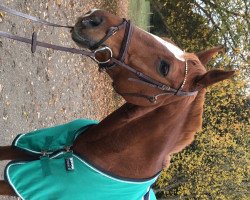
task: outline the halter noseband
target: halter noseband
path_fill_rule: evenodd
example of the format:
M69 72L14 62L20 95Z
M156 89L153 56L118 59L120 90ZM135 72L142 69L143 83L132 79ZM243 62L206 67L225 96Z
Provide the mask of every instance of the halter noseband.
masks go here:
M95 50L101 46L104 42L112 36L114 35L127 24L128 21L125 19L122 20L124 21L120 24L119 25L110 27L107 32L105 36L98 42L89 48L91 50Z
M96 59L96 57L94 58L97 62L99 65L99 67L100 71L104 71L107 69L109 69L115 65L115 62L109 63L112 60L119 60L119 61L124 63L126 55L127 55L128 49L130 43L133 30L133 26L131 26L131 24L130 20L123 19L122 23L116 26L113 26L109 28L105 36L98 42L92 46L91 45L90 50L95 50L94 52L95 54L104 49L107 48L107 50L109 50L111 55L110 58L105 61L101 62ZM125 29L124 38L122 42L119 54L117 59L113 58L112 56L113 54L111 49L105 45L103 45L105 41L109 39L110 37L114 35L120 30L124 27L125 25Z
M120 25L113 27L109 28L108 32L107 33L102 40L101 40L90 49L93 49L93 47L98 48L98 46L102 45L107 39L113 35L123 27L126 26L124 37L122 42L120 51L117 59L112 57L108 60L108 62L103 63L99 63L99 67L100 71L104 71L112 69L112 68L120 66L123 67L136 75L138 79L133 78L129 78L128 80L144 84L151 87L157 88L165 92L157 95L151 96L135 93L120 93L120 95L132 96L144 98L148 99L150 102L154 103L157 101L158 97L167 95L186 96L192 96L197 94L199 92L195 91L191 92L186 92L182 91L185 85L187 80L188 70L188 65L186 60L185 63L185 72L184 79L179 89L175 89L158 81L155 80L141 72L131 67L124 62L126 57L131 40L132 34L134 29L129 20L123 19L123 21ZM111 34L114 29L116 31L112 34ZM109 47L108 48L111 50Z

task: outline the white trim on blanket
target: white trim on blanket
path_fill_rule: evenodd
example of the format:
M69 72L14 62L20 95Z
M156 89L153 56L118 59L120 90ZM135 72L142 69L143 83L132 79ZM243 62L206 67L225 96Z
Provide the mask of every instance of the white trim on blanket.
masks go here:
M99 170L94 167L76 155L74 153L73 156L85 165L101 175L102 175L108 178L119 182L133 184L144 184L150 182L155 182L159 175L158 175L150 180L144 181L130 181L122 180L118 178L113 177L107 174L106 174ZM14 165L20 165L28 163L26 162L16 162L8 165L6 169L6 176L10 185L11 185L14 190L19 197L23 200L25 200L21 194L19 193L17 189L12 182L9 175L9 168ZM56 158L61 155L65 153L67 153L63 151L51 157L49 157L49 159L53 159ZM149 187L147 191L151 188ZM30 162L29 160L28 162Z
M144 184L150 182L155 182L159 175L158 175L150 180L144 181L134 181L122 180L118 178L113 177L97 169L82 159L75 155L73 156L76 157L78 159L87 166L93 170L106 177L119 182L134 184Z
M81 158L74 154L72 155L88 167L95 171L96 172L110 179L120 182L134 184L144 184L150 182L155 182L156 180L159 176L158 174L156 177L155 177L149 180L145 181L134 181L124 180L114 177L103 172L93 166ZM65 152L61 152L51 157L50 158L50 159L55 158L61 155L62 154L66 153Z
M21 134L16 140L14 144L15 147L20 148L17 144L20 139L27 134ZM20 147L23 149L29 152L37 154L41 154L41 152L35 151L24 147ZM49 154L54 153L52 152L45 152Z
M11 185L17 195L23 200L25 200L23 197L18 191L14 185L11 181L10 177L9 176L9 169L12 165L16 165L25 164L25 162L19 162L21 163L17 163L9 164L6 169L6 176L10 185Z
M93 166L89 163L87 162L83 159L74 154L73 153L74 157L75 157L84 164L93 170L106 177L119 182L135 184L143 184L154 181L155 182L159 175L155 177L150 180L144 181L136 181L122 180L118 178L114 177L103 172ZM35 151L27 148L21 147L23 149L36 154L41 154L41 152ZM18 147L17 144L20 139L27 134L21 134L17 139L14 144L14 145ZM49 158L51 159L55 158L64 153L64 151L62 151L57 154ZM54 152L45 152L48 154L52 154ZM76 138L80 135L78 134L74 137Z
M16 140L15 139L14 145L15 147L20 148L27 151L32 153L41 155L43 153L40 151L35 151L31 149L23 147L24 146L19 147L18 144L17 144L20 139L24 136L30 133L23 133L25 134L20 134ZM74 140L76 140L76 138L82 133L80 132L79 132L75 135ZM51 151L46 151L46 154L52 154L55 152Z

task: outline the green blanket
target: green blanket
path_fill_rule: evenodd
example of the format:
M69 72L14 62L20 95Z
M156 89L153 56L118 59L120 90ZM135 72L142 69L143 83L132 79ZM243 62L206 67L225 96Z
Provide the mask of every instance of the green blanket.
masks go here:
M99 169L70 151L66 151L67 147L72 146L74 140L79 134L83 134L88 127L97 123L96 121L83 119L78 119L70 123L50 128L38 130L27 134L23 134L18 136L13 143L14 146L29 152L41 155L40 160L25 162L12 162L8 164L5 171L6 178L13 188L19 197L25 200L97 200L101 199L104 200L156 200L155 196L150 186L155 182L158 176L152 178L147 180L130 180L116 177L105 172Z

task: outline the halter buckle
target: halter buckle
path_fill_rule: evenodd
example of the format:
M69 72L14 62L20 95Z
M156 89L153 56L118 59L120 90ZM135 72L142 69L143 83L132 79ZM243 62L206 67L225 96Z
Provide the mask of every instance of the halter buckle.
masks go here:
M41 152L41 156L39 157L43 157L48 156L48 152L44 150L42 151Z
M150 102L155 104L157 100L157 96L151 96L149 99Z
M170 90L170 86L164 85L160 88L165 91L166 91Z
M110 29L110 33L111 35L115 35L119 29L116 27L111 27Z
M93 59L99 64L103 64L108 63L111 59L113 55L113 53L111 49L108 47L107 46L99 48L94 51L94 55Z

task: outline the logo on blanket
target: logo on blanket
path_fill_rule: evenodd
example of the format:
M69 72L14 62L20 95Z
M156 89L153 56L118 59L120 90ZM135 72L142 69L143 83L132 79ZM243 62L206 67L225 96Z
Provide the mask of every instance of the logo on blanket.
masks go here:
M74 162L73 157L69 157L71 158L65 158L65 163L67 172L68 171L73 171L74 169Z

